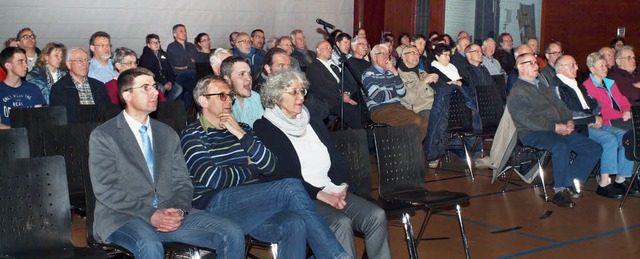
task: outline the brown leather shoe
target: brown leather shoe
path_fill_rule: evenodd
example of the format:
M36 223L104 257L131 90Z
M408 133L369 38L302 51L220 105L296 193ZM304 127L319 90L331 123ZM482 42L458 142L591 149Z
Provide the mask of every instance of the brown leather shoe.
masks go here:
M572 200L571 195L567 189L564 190L555 194L553 198L553 203L558 206L560 207L567 208L572 208L576 206L576 205Z

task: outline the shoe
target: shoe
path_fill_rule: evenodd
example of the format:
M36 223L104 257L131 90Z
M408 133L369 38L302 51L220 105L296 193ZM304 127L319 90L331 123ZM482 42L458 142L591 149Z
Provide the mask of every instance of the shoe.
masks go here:
M622 198L624 193L621 190L620 184L614 182L602 188L599 184L596 191L596 193L599 195L609 198L616 199L620 199Z
M620 183L616 183L615 182L617 189L618 187L621 192L623 196L626 192L630 184L630 180L625 180L624 182ZM638 181L637 179L634 183L634 185L631 189L629 193L629 195L636 196L640 196L640 190L638 185Z
M570 186L572 187L567 187L567 189L566 189L572 199L578 199L583 197L583 193L579 192L578 193L574 186Z
M475 168L489 168L490 164L491 166L490 156L485 156L487 157L478 158L476 159L474 164Z
M434 169L437 168L439 161L439 159L437 159L433 161L429 161L428 164L428 168Z
M567 208L571 208L575 207L576 204L572 201L571 195L567 189L564 190L555 194L552 203L560 207Z

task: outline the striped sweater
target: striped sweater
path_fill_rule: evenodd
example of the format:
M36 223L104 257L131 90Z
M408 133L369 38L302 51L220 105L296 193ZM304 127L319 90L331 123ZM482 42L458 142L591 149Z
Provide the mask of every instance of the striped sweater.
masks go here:
M200 120L192 123L184 130L181 136L181 144L194 189L193 203L195 208L205 209L211 199L217 192L226 188L257 181L260 174L269 174L273 172L276 164L276 158L262 143L254 134L250 126L243 123L239 123L246 133L243 138L239 140L227 130L219 130L212 127L202 126L209 123L202 117Z
M378 68L373 65L363 72L362 79L363 84L367 92L365 97L367 106L371 112L388 104L397 104L401 103L401 98L405 96L406 92L406 89L403 82L399 76L395 76L389 71L385 71L381 72Z

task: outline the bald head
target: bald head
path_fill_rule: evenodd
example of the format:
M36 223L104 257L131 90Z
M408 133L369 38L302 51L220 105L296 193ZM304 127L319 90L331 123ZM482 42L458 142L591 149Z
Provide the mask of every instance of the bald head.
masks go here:
M577 63L573 57L569 55L563 55L557 59L555 64L554 65L555 69L556 67L556 72L565 76L570 79L575 79L577 76L577 72L578 68Z
M520 55L525 54L529 54L527 53L533 54L534 52L532 48L529 45L523 44L516 48L514 52L514 56L517 57Z

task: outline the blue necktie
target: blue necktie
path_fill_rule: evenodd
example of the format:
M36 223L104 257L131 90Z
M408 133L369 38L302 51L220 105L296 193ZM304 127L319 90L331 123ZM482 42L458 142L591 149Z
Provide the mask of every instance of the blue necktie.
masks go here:
M147 127L148 126L144 125L140 127L139 131L141 139L143 152L145 159L147 165L151 176L152 180L154 180L154 171L153 152L149 136L147 133ZM154 202L153 204L154 208L156 208L158 203L157 198L157 194L154 198Z

